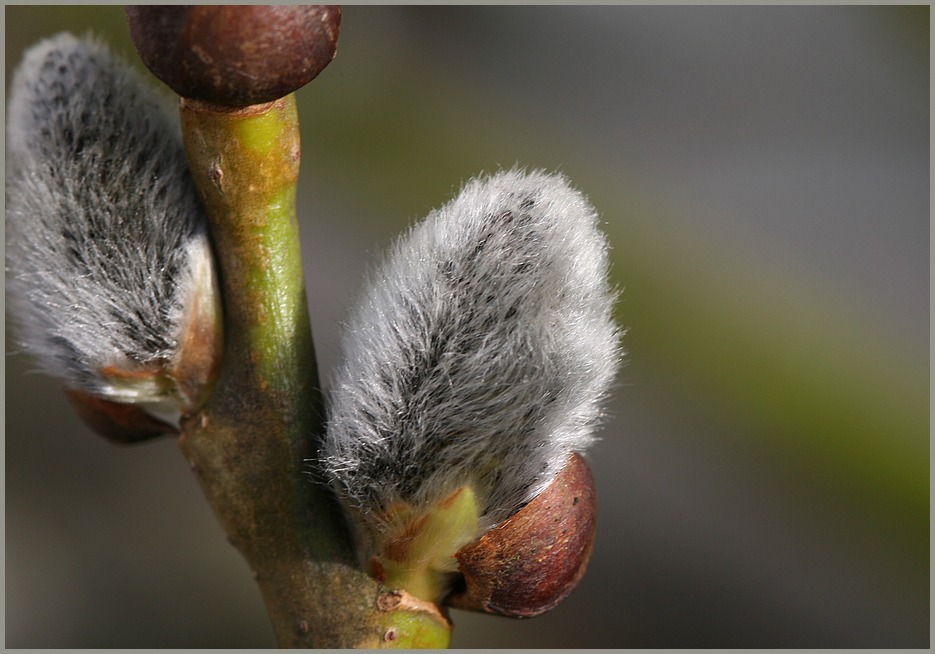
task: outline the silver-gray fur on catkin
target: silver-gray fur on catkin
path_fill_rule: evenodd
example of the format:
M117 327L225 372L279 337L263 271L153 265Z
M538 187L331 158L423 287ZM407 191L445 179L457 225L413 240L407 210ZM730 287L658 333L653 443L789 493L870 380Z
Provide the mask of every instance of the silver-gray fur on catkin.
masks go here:
M29 49L13 78L7 112L7 273L8 303L21 345L38 358L42 369L75 389L120 401L146 400L146 392L100 373L107 366L126 371L147 368L174 357L192 286L212 272L206 220L188 170L177 119L167 101L146 85L128 65L113 58L102 43L62 33Z
M454 201L431 213L397 242L373 276L343 330L343 361L332 378L326 435L320 456L323 469L367 539L377 538L385 512L400 502L424 510L461 485L472 484L482 506L482 529L505 519L552 481L572 451L582 452L590 443L621 356L620 334L611 317L615 296L608 283L608 246L594 208L562 175L512 170L469 182Z

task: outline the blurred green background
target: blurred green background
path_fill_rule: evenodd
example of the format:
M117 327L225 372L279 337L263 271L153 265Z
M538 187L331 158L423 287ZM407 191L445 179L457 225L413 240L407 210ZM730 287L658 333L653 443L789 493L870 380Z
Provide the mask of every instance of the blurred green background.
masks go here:
M304 148L299 208L309 297L321 369L327 374L336 361L338 327L367 267L402 228L442 204L472 175L518 164L565 172L602 213L613 249L613 282L623 290L618 311L628 353L601 440L590 453L601 499L597 543L589 571L571 597L547 615L523 622L453 611L455 647L929 647L929 7L347 7L337 59L298 95ZM34 373L25 355L6 359L6 645L10 647L272 647L275 642L248 568L228 544L171 439L128 448L114 448L82 427L54 382ZM7 6L6 11L6 80L29 44L63 30L99 34L136 63L120 6Z

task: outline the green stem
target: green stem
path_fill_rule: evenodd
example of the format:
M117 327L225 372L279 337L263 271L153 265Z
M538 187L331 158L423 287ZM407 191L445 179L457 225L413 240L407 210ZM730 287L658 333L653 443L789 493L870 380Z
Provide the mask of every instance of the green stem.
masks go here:
M388 601L399 594L387 593L359 569L341 512L327 487L309 482L307 459L314 456L322 429L322 405L305 296L295 208L295 192L299 163L299 137L294 95L272 103L237 109L183 99L181 113L186 148L192 172L208 214L220 274L225 321L225 350L215 388L201 411L184 422L179 443L232 544L240 550L255 573L281 647L447 646L450 625L432 604L414 601Z
M478 539L480 510L473 487L462 486L422 515L413 515L411 509L402 511L394 518L395 526L387 529L388 535L375 559L382 567L387 587L404 589L414 596L429 602L441 602L450 589L450 575L458 570L455 553Z

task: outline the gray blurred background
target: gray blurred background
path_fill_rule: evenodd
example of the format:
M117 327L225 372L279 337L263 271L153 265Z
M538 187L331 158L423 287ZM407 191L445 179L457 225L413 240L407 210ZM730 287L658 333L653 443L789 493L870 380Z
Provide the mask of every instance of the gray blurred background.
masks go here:
M929 639L929 7L368 7L346 6L337 59L299 95L304 148L299 208L308 291L321 370L329 371L337 359L337 329L368 265L402 228L447 200L472 175L516 164L565 172L601 211L613 249L613 282L623 290L618 310L628 352L601 441L590 453L600 497L599 530L591 567L576 591L552 613L524 622L454 611L456 647L928 647ZM6 645L10 647L272 647L275 643L259 593L238 554L229 546L172 439L122 449L110 445L83 428L54 382L33 373L25 355L6 358ZM6 83L25 46L62 30L102 34L117 50L134 57L120 7L6 7Z

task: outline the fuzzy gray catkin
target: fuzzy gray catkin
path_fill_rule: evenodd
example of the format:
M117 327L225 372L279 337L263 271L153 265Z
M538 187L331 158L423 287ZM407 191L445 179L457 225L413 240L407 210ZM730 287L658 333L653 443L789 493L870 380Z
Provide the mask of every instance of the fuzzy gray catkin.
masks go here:
M133 381L133 373L164 365L175 357L193 293L214 290L212 263L205 218L187 167L178 124L164 101L124 63L114 59L100 42L63 33L31 47L14 76L7 110L7 280L9 307L21 344L38 359L43 370L75 389L116 401L156 401L166 389ZM122 371L116 377L101 371Z
M551 482L573 451L582 452L590 443L620 359L619 332L612 319L614 296L608 284L608 247L595 210L561 175L513 170L469 182L457 198L428 217L397 242L373 277L342 332L343 361L333 377L326 435L321 454L323 468L367 540L377 540L386 512L399 503L424 511L462 485L472 484L482 507L481 526L484 530L508 517Z

